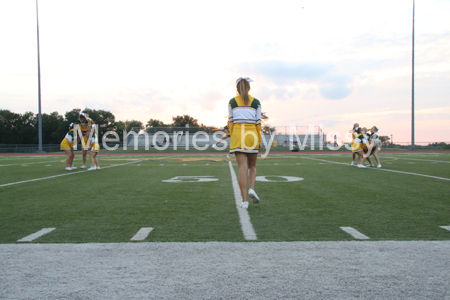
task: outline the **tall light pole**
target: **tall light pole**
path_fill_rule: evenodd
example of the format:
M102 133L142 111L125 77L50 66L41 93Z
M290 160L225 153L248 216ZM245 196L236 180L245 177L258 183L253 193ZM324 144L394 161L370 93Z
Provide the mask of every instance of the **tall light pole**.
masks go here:
M36 10L37 30L37 43L38 63L38 144L39 142L38 148L38 152L43 152L42 147L42 124L41 103L41 91L40 70L40 57L39 36L39 31L38 10L38 0L36 0Z
M414 128L415 130L414 117L414 29L415 9L415 0L413 0L413 8L412 29L412 105L411 110L412 108L411 115L411 149L414 150L415 148L415 135Z

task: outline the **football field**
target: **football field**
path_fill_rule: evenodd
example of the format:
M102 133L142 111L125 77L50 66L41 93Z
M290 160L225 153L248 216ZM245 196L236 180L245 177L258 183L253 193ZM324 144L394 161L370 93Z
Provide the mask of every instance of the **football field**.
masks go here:
M100 160L101 169L92 171L80 170L81 158L77 155L74 163L78 170L65 171L64 156L0 156L0 299L315 299L450 299L450 200L450 153L381 153L383 169L350 167L351 154L273 154L258 160L256 190L262 202L258 204L251 203L247 211L239 207L240 195L236 180L237 167L233 157L225 154L213 155L111 155L101 153Z
M232 155L110 155L100 154L101 170L89 171L80 169L81 157L76 155L74 165L79 169L71 171L64 170L64 156L0 156L0 243L102 243L142 241L152 242L259 241L345 241L364 239L377 241L450 240L450 201L450 153L382 153L381 157L383 168L360 169L349 165L351 154L274 154L258 160L256 190L261 199L260 205L251 203L247 212L237 206L240 200L236 180L237 165Z

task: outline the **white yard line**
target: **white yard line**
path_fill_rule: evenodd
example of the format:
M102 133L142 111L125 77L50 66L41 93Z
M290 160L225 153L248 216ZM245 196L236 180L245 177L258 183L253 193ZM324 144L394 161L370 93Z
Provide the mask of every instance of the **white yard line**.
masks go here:
M1 165L0 166L0 167L11 166L25 165L42 163L61 162L60 161L65 159L65 157L62 157L62 159L53 161L49 161L35 162L29 162L13 164Z
M23 238L18 240L18 242L30 242L42 236L51 232L57 228L44 228L39 231Z
M435 176L428 175L416 173L407 172L394 170L390 169L381 168L377 168L373 167L375 168L368 168L366 169L371 169L379 171L385 171L399 173L411 175L426 177L436 179L445 180L450 181L450 178L439 177ZM331 161L320 159L310 158L306 157L302 157L302 158L327 162L345 165L357 168L354 166L349 165L351 164L346 163Z
M33 179L22 181L9 183L0 185L0 187L3 187L18 184L30 182L37 181L54 178L63 176L76 174L86 172L90 172L92 171L83 170L82 171L70 172L62 174L51 176L40 178ZM129 164L138 162L140 161L132 161L134 162L129 162L121 164L107 166L105 167L101 167L101 170L113 167Z
M134 241L141 241L147 238L150 233L154 228L150 227L146 227L148 228L142 228L137 232L135 236L134 236L129 240Z
M236 204L243 233L246 240L257 240L257 237L252 225L250 219L248 212L246 209L240 207L243 199L240 190L238 182L237 177L233 168L231 161L229 161L229 165L231 176L234 193Z
M440 228L446 229L446 230L450 231L450 226L440 226Z
M341 229L349 234L356 239L364 240L366 239L370 239L369 237L363 234L355 229L351 227L340 227Z
M418 159L406 158L390 157L385 157L388 158L393 158L397 159L412 160L422 161L433 162L448 163L450 163L450 161L442 161L434 160Z

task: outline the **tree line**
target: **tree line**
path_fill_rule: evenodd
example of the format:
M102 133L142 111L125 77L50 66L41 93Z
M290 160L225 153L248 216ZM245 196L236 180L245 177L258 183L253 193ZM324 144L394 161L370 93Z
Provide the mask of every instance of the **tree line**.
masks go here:
M87 108L83 110L77 108L69 111L62 115L55 111L49 114L42 113L42 144L59 144L62 140L69 129L69 123L79 123L78 117L81 112L88 114L91 119L98 125L100 141L107 131L113 131L117 133L122 141L124 129L127 132L133 131L138 132L142 129L146 129L150 133L152 128L154 129L162 127L184 127L187 125L194 127L215 128L199 124L198 120L188 115L180 115L172 117L173 122L168 124L156 119L150 119L145 126L141 121L135 120L126 120L124 121L116 120L114 114L106 110L99 110ZM23 114L15 113L8 110L0 110L0 144L38 144L38 116L32 112L26 112Z

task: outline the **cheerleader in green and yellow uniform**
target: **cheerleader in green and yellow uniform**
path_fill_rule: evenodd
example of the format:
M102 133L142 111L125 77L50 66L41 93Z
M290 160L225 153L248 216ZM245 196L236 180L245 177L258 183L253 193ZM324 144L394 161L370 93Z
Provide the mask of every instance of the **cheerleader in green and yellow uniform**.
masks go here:
M353 125L353 129L350 131L349 131L352 135L351 147L353 150L354 146L355 142L354 142L358 135L356 132L356 131L359 127L359 125L360 124L356 123ZM352 161L351 165L355 165L354 164L356 154L357 153L352 150Z
M369 163L369 167L374 167L374 165L367 154L369 150L370 144L369 144L371 136L368 132L366 127L363 127L361 131L361 132L363 136L366 141L364 145L363 146L363 152L366 154L363 154L363 159L361 163L362 165L364 161L366 158Z
M363 164L364 159L363 154L364 145L365 145L367 141L365 137L365 134L362 133L362 128L356 126L355 133L356 136L353 143L352 144L352 152L357 154L358 156L358 165L356 165L360 168L366 168Z
M254 189L256 177L256 166L257 156L261 146L261 105L259 100L248 94L250 89L250 84L253 80L249 78L243 78L241 77L236 80L237 96L231 99L228 106L229 118L229 129L231 138L230 147L230 153L235 155L238 166L239 172L238 180L243 200L241 207L247 210L248 206L247 195L253 200L253 204L261 202ZM250 188L247 192L247 175Z
M74 133L73 124L72 122L69 126L69 131L65 136L63 140L60 145L60 149L65 151L66 155L67 155L66 162L66 170L72 170L77 168L72 166L74 157L73 147L74 141Z
M93 125L95 124L93 120L89 118L89 116L85 113L80 113L79 118L80 123L79 125L83 135L81 143L82 147L82 154L83 164L80 169L85 169L87 154L88 149L84 149L87 145L88 139Z
M381 149L382 144L380 138L379 140L378 130L379 130L377 126L373 126L370 130L371 132L369 135L369 142L370 144L368 148L368 153L363 156L368 158L370 154L372 154L377 162L377 167L380 168L382 167L381 164L378 154Z
M97 155L99 152L100 146L99 148L98 138L97 134L94 134L91 139L90 144L90 149L89 147L90 154L91 166L92 167L87 170L93 170L100 169L98 162Z

